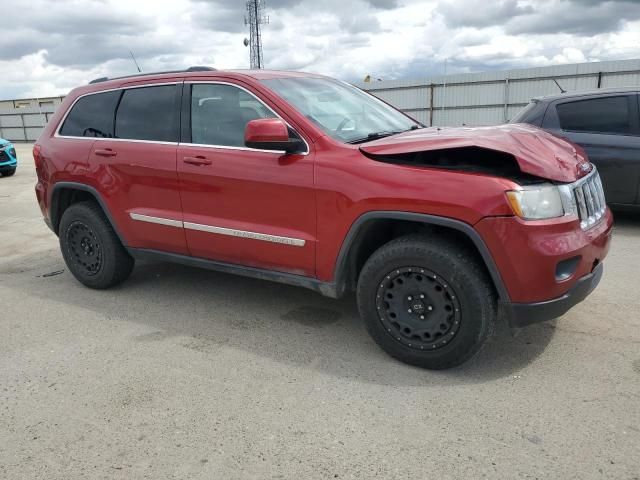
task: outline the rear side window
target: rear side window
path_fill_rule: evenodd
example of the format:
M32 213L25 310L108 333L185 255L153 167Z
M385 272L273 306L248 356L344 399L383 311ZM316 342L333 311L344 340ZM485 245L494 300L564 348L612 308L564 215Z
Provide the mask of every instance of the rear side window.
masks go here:
M509 123L526 123L540 127L542 123L546 109L546 105L540 102L536 101L532 101L525 107L521 110L511 119Z
M178 126L176 120L176 85L136 88L125 90L116 113L115 128L115 138L128 139L174 142L178 142Z
M556 108L561 128L565 130L580 132L607 133L612 134L628 134L632 133L631 112L627 96L597 98L559 104Z
M59 133L64 136L87 137L105 137L109 138L114 136L114 114L121 91L112 91L101 93L88 95L80 98L74 105L67 117Z

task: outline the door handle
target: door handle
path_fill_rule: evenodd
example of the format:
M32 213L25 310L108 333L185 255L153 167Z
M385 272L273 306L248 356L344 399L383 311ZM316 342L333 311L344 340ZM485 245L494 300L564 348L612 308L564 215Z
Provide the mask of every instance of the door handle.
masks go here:
M211 165L212 161L203 156L199 156L191 157L188 156L183 158L183 162L188 164L197 165L195 166L207 165Z
M112 157L117 155L117 152L109 148L105 148L107 149L98 149L94 151L95 155L106 157Z

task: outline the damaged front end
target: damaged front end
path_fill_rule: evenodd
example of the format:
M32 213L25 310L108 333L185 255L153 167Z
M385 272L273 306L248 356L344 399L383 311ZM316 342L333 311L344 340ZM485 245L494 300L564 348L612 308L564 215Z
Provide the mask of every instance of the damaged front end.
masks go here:
M531 125L509 124L494 127L454 128L429 128L407 132L367 143L360 147L361 153L374 160L389 163L480 173L508 178L524 184L534 182L539 179L562 183L574 182L590 172L591 168L582 149Z

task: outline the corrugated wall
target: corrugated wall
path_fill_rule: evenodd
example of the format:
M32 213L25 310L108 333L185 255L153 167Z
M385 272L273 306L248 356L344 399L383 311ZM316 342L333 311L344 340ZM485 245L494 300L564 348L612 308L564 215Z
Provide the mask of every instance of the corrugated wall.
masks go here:
M404 111L426 125L448 126L497 124L506 122L534 97L558 93L554 78L566 91L578 91L627 86L640 86L640 60L597 62L481 73L449 75L410 80L394 80L357 84L361 87Z
M0 109L0 137L12 141L35 141L55 110L55 107L49 106L44 106L40 108L28 107L29 108L6 109Z
M394 80L359 84L358 86L372 93L404 111L426 125L452 126L469 125L486 125L504 123L519 111L532 97L558 93L558 88L552 80L556 79L565 90L569 91L597 89L599 83L601 88L628 86L640 86L640 60L623 60L501 71L429 77L410 80ZM0 102L0 137L16 141L34 141L63 97L54 97L55 104L38 107L43 99L9 100ZM32 107L16 108L17 103L22 104L30 100Z
M12 100L4 100L0 101L0 138L8 139L12 141L35 141L57 107L62 101L63 97L49 97L45 98L22 99Z

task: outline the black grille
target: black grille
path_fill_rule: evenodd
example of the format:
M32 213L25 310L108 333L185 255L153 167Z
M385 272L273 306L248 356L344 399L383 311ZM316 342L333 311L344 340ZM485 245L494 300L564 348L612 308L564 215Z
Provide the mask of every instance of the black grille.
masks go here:
M10 159L7 153L3 150L4 151L0 151L0 163L9 161Z

